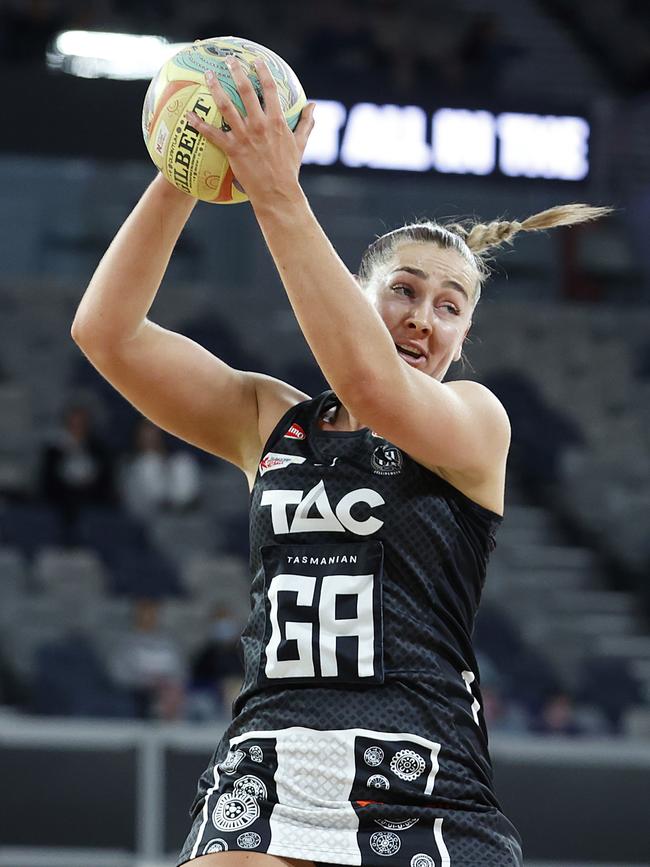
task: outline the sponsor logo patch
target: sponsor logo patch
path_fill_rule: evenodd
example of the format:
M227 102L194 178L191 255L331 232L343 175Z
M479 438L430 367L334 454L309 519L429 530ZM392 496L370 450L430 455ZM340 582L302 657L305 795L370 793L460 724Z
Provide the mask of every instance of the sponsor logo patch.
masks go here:
M377 491L367 488L357 489L344 495L333 509L322 480L305 494L300 490L267 490L262 492L260 505L270 507L274 533L323 532L343 532L348 531L357 535L366 536L375 532L383 526L384 522L371 515L361 520L352 516L351 509L358 503L364 503L372 508L381 505L385 505L385 501ZM291 462L304 462L304 458L269 453L262 462L269 458L287 458ZM297 506L290 524L288 508L291 504ZM271 466L270 469L276 469L280 466Z
M305 432L301 425L293 423L284 435L284 438L299 440L305 440L306 436Z
M268 452L261 461L259 467L259 471L261 476L270 471L281 469L292 464L301 464L305 462L306 458L299 456Z
M376 474L387 475L393 475L398 474L402 471L403 461L402 454L398 448L388 443L376 446L371 458L371 465L373 470Z

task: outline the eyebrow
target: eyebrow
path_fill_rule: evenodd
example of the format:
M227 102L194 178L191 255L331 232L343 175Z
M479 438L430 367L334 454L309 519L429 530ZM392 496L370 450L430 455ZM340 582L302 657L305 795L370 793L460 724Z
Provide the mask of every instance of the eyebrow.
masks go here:
M390 274L394 274L403 271L411 274L421 279L425 280L429 279L429 274L421 269L413 266L406 265L397 268L390 272ZM464 295L467 301L469 301L468 293L461 284L454 280L444 280L442 285L455 290Z

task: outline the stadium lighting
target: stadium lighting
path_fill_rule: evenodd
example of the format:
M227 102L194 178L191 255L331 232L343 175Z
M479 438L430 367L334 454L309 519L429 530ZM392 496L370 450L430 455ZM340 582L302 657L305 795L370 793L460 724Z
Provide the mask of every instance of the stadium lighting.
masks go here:
M430 114L421 106L361 102L350 105L331 99L315 100L315 125L304 155L304 163L359 168L483 176L493 175L579 182L589 174L589 122L580 117L507 112L496 114L488 111L457 108L439 108ZM47 51L47 67L85 78L106 78L126 80L150 80L168 58L193 43L171 43L162 36L75 30L58 33Z
M122 80L150 79L168 58L191 43L172 43L160 36L92 31L64 31L56 36L46 55L47 66L84 78L106 78Z

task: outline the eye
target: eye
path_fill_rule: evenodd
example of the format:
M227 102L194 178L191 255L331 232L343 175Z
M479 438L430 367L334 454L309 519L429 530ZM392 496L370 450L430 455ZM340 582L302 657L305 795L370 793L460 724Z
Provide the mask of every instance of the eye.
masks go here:
M442 307L452 313L452 314L457 316L460 315L460 310L454 305L450 303L444 303L440 306Z
M389 288L398 294L402 294L406 295L410 297L414 295L413 288L405 284L394 284Z

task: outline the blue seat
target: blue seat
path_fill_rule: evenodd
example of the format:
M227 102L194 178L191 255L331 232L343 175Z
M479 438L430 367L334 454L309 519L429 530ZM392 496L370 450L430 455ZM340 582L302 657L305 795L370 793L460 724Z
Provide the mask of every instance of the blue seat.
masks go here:
M177 570L168 559L155 550L140 547L121 550L114 558L112 570L112 593L139 598L159 598L182 595L182 589Z
M624 658L593 656L584 660L580 673L577 699L596 706L605 714L613 732L618 733L622 730L624 713L632 706L643 703L641 684L631 671L628 660Z
M21 549L26 555L31 557L38 548L45 546L56 546L62 544L64 540L63 535L64 530L61 516L55 508L43 504L11 503L4 506L0 511L0 542L5 545L10 545Z
M123 718L136 716L132 697L111 682L91 643L83 635L68 635L60 641L42 646L37 652L36 667L32 690L31 711L43 715Z
M233 554L248 560L249 554L249 525L248 516L244 513L230 516L224 520L223 537L223 542L221 546L226 553Z
M142 525L124 512L112 507L98 506L89 506L80 511L77 521L75 531L76 540L79 545L93 549L98 552L109 566L113 566L114 562L124 550L137 550L147 547L148 542L145 531Z

